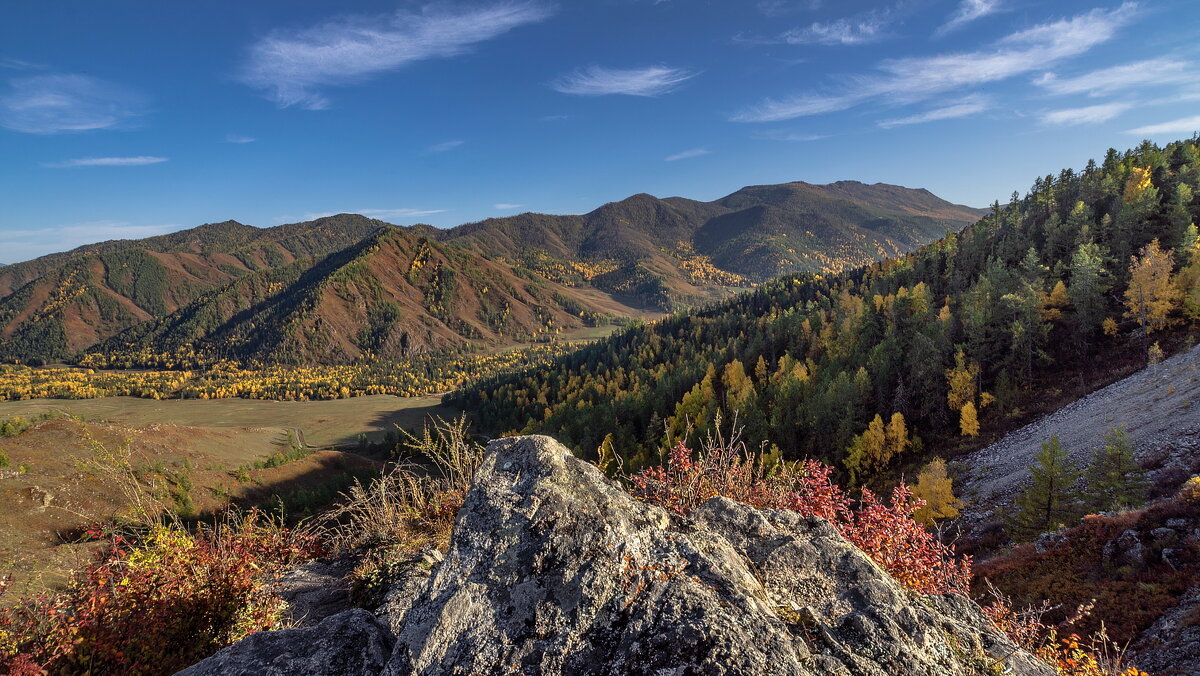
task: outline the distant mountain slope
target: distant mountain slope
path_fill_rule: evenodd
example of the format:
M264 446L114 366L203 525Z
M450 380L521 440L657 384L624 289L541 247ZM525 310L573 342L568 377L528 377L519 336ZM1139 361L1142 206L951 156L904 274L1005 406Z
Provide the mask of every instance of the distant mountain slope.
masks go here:
M98 351L115 353L145 350L161 354L189 348L204 354L245 361L296 363L342 363L368 356L403 357L440 350L463 348L470 342L493 345L529 341L555 334L565 328L578 328L616 305L593 290L574 289L538 278L519 278L511 267L469 251L434 242L409 230L389 225L357 244L318 260L300 259L289 265L248 274L166 316L142 324L101 344Z
M793 272L835 272L907 251L977 221L986 211L949 203L925 191L890 185L845 181L826 185L802 183L747 187L715 202L700 202L677 197L660 199L644 193L607 204L583 216L556 216L529 214L487 220L447 230L440 235L441 241L458 242L485 253L514 257L529 249L540 249L554 257L587 260L611 259L626 264L637 260L664 273L674 266L671 253L681 244L706 257L720 269L758 281Z
M522 214L442 230L425 225L401 228L351 213L260 230L231 220L146 239L102 242L0 268L0 360L65 360L96 349L178 349L195 344L215 353L278 359L346 360L377 352L391 355L461 346L469 342L497 345L522 341L553 327L579 323L581 315L635 315L643 308L670 310L705 304L785 272L833 272L904 252L976 220L981 211L948 203L925 191L880 184L845 182L822 186L803 183L748 187L713 203L640 194L581 215ZM422 237L448 279L493 279L462 287L461 308L439 305L434 279L395 279L394 266L408 266ZM357 331L377 331L369 315L385 302L402 310L407 330L380 341L360 340ZM308 338L282 335L302 324ZM385 228L389 234L381 241L371 237ZM376 283L361 282L364 273Z
M252 272L289 265L298 259L329 253L357 242L386 224L359 216L338 216L305 223L260 229L229 221L142 240L102 242L4 267L0 274L0 359L62 359L70 356L125 329L177 310L202 294Z

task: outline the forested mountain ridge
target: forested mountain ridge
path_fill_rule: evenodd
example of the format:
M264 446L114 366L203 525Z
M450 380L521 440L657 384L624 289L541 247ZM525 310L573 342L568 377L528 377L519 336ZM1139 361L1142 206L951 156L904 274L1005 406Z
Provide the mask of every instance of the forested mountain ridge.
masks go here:
M352 360L371 354L394 356L467 345L516 343L605 315L637 316L645 309L667 310L704 304L783 271L833 271L905 251L976 219L977 211L945 202L922 190L844 182L821 187L802 183L746 188L713 203L640 194L580 216L525 214L442 230L424 225L401 228L351 213L263 229L228 221L145 239L102 242L8 266L0 272L0 359L40 362L73 359L96 350L147 353L160 348L193 353L195 348L238 358ZM452 307L440 307L437 298L413 299L432 290L433 279L421 290L410 281L376 285L352 312L330 296L315 298L322 272L312 268L332 254L353 257L378 231L389 228L394 242L405 239L405 255L393 250L392 265L410 266L419 237L440 252L439 269L465 280L478 272L507 280L501 286L475 285L469 298L449 298ZM394 315L382 302L410 306L408 331L392 339L356 339L347 321L364 322L370 332L377 322L363 314ZM296 310L307 316L307 339L283 339L281 321L299 321ZM331 258L323 273L345 275ZM394 278L394 270L378 264L373 273ZM347 299L363 290L340 283ZM545 313L513 309L541 304ZM486 286L496 302L484 300Z
M120 240L99 243L5 267L0 275L0 360L65 359L130 327L177 310L204 293L254 271L286 266L299 259L327 254L353 244L383 226L383 222L359 216L337 216L299 224L260 229L229 221L136 241Z
M99 345L95 350L119 362L122 356L144 352L199 355L248 362L307 364L345 363L369 357L398 358L465 348L470 341L493 345L546 339L568 329L606 320L605 314L618 306L601 293L569 288L548 280L518 276L511 267L469 251L439 243L397 226L385 226L359 243L318 260L300 259L289 265L251 273L214 292L206 293L178 311L140 325Z
M583 216L556 216L528 214L464 225L440 233L442 241L459 242L490 254L517 257L526 249L539 249L556 258L591 261L612 261L622 264L643 260L648 268L667 274L670 285L680 248L709 259L718 269L758 282L789 272L835 272L906 251L973 222L987 212L947 202L925 191L884 184L868 185L849 180L823 186L799 182L765 186L750 186L710 203L675 197L660 199L645 193L607 204Z
M1026 197L1017 196L974 225L903 256L831 276L786 277L704 310L637 327L560 359L553 368L495 378L452 396L451 402L477 412L487 432L537 431L555 435L587 453L604 443L643 464L691 425L700 432L710 428L718 410L739 411L749 440L776 448L787 458L818 457L837 464L854 480L886 470L895 457L920 444L918 436L978 434L980 418L1013 411L1036 371L1076 355L1094 353L1102 341L1131 341L1128 350L1144 350L1151 341L1130 339L1200 318L1200 258L1194 223L1200 213L1200 152L1194 139L1159 148L1147 142L1125 154L1110 150L1102 163L1038 178Z

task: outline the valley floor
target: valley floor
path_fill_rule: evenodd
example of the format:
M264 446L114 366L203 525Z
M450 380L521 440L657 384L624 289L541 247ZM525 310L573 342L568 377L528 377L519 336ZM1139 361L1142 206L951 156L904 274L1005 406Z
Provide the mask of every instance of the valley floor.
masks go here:
M128 397L111 397L84 400L40 399L16 401L0 401L0 420L16 416L31 417L49 410L59 410L88 421L104 421L128 425L158 424L224 428L271 427L297 428L304 444L314 447L329 447L355 443L358 435L363 432L374 440L398 425L411 429L419 427L429 415L451 418L457 411L441 406L440 396L398 397L387 394L332 400L302 401L253 400L249 399L179 400L157 400Z

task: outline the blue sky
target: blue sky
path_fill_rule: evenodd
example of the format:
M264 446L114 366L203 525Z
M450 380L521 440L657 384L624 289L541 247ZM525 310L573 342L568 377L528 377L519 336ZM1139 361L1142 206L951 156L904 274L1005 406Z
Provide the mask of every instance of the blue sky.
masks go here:
M821 0L494 0L434 2L106 2L61 0L53 3L3 3L0 22L0 262L11 262L101 239L145 236L229 218L262 227L350 210L399 224L426 222L442 227L526 210L575 214L638 192L713 200L748 184L849 179L924 187L952 201L982 206L1029 186L1034 178L1149 138L1163 143L1200 130L1200 14L1194 0L897 0L888 3Z

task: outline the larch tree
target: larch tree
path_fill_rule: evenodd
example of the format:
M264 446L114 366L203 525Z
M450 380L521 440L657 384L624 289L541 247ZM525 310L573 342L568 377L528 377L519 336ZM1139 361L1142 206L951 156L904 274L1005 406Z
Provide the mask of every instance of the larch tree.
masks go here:
M1078 501L1074 488L1079 478L1078 471L1056 435L1042 445L1042 449L1036 457L1035 464L1030 467L1031 482L1016 499L1014 505L1016 510L1011 519L1010 528L1017 539L1030 539L1042 533L1054 530L1074 520L1079 516Z
M1143 248L1140 256L1131 257L1129 285L1124 295L1127 316L1136 320L1147 333L1164 328L1168 325L1170 313L1178 307L1182 295L1172 279L1174 250L1163 250L1156 238Z
M980 429L977 410L973 402L969 401L962 407L960 414L960 429L962 436L978 436Z
M883 460L884 463L889 462L891 458L901 454L909 447L909 438L905 418L900 412L894 412L885 430L886 446L886 456Z
M959 411L968 403L974 401L976 390L976 383L980 373L980 367L977 363L967 360L963 351L959 350L955 356L956 366L946 371L948 389L947 398L948 406L953 410Z
M926 504L919 508L913 515L917 521L927 526L933 525L936 520L958 516L963 503L954 495L952 479L948 475L945 461L941 458L934 458L920 471L916 485L912 489L915 496L924 500Z
M1089 509L1098 512L1134 507L1144 501L1147 483L1143 472L1135 457L1133 444L1123 427L1116 427L1105 433L1105 444L1097 449L1085 474L1088 487L1087 502Z

